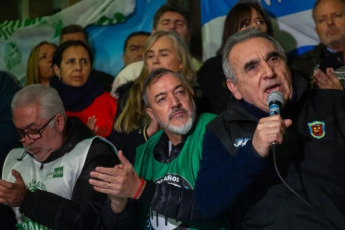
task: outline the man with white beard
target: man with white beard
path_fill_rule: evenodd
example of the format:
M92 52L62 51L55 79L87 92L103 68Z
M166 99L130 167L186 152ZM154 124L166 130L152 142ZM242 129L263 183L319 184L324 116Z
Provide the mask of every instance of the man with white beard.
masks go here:
M164 69L156 69L148 75L143 87L143 97L147 107L146 111L151 118L157 121L162 129L155 134L144 144L137 148L134 166L119 152L120 165L112 168L97 167L95 171L91 173L92 178L90 182L96 191L108 194L111 210L115 213L121 213L126 205L130 205L135 200L139 200L139 206L136 210L140 216L137 227L141 229L145 226L149 229L220 229L224 226L222 220L207 221L196 207L194 199L194 187L199 167L199 162L201 158L203 137L206 125L216 116L212 114L203 114L196 118L196 109L191 88L183 76L177 73Z

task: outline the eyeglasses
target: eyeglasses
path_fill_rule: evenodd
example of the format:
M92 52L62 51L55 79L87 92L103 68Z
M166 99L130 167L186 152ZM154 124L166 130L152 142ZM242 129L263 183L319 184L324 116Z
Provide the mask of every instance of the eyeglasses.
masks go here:
M25 132L22 130L17 129L17 134L21 142L25 140L25 136L28 136L30 139L35 140L41 138L45 127L57 116L55 115L49 119L40 129L36 129L30 130Z

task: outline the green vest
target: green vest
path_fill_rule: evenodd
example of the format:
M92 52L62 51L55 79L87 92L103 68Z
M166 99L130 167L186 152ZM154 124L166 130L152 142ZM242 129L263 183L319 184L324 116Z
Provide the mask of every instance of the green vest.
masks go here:
M154 135L144 144L138 147L136 153L136 158L134 167L138 175L157 184L165 182L186 189L194 189L196 179L200 164L199 165L202 155L202 147L203 139L207 124L217 116L213 114L202 114L199 118L196 126L194 130L187 138L181 151L177 157L168 163L161 163L154 159L153 152L154 148L160 139L164 131L162 129ZM199 226L191 226L183 228L181 225L183 223L164 216L147 206L143 207L142 229L174 229L180 226L180 229L219 229L220 223L211 224L211 226L204 223Z

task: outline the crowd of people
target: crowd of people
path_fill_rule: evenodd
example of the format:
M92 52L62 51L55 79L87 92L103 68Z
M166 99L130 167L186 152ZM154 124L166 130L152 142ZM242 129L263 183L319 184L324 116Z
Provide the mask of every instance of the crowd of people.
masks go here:
M12 74L0 70L0 135L0 223L1 229L130 229L201 229L210 230L231 229L294 230L305 229L336 230L345 229L345 183L343 179L345 158L345 98L343 73L345 52L345 0L316 0L312 13L320 44L298 57L290 58L275 38L270 17L258 1L240 1L230 9L225 20L221 46L215 56L202 63L191 55L188 47L191 31L191 19L187 10L179 5L166 4L159 8L153 18L152 32L135 31L126 38L123 49L124 67L115 77L93 68L94 57L85 29L77 25L68 25L62 28L58 45L45 41L39 42L32 50L28 60L25 85L21 86Z

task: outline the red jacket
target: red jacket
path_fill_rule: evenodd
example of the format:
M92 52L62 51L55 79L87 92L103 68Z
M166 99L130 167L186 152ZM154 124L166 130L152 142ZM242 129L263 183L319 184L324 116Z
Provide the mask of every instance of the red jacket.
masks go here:
M89 117L95 116L97 120L95 127L98 127L96 134L97 135L104 137L108 136L110 134L113 127L117 106L117 102L116 98L112 97L108 92L104 92L104 93L100 95L93 101L91 105L80 111L76 112L66 111L67 116L71 117L74 116L78 117L83 123L87 124Z

